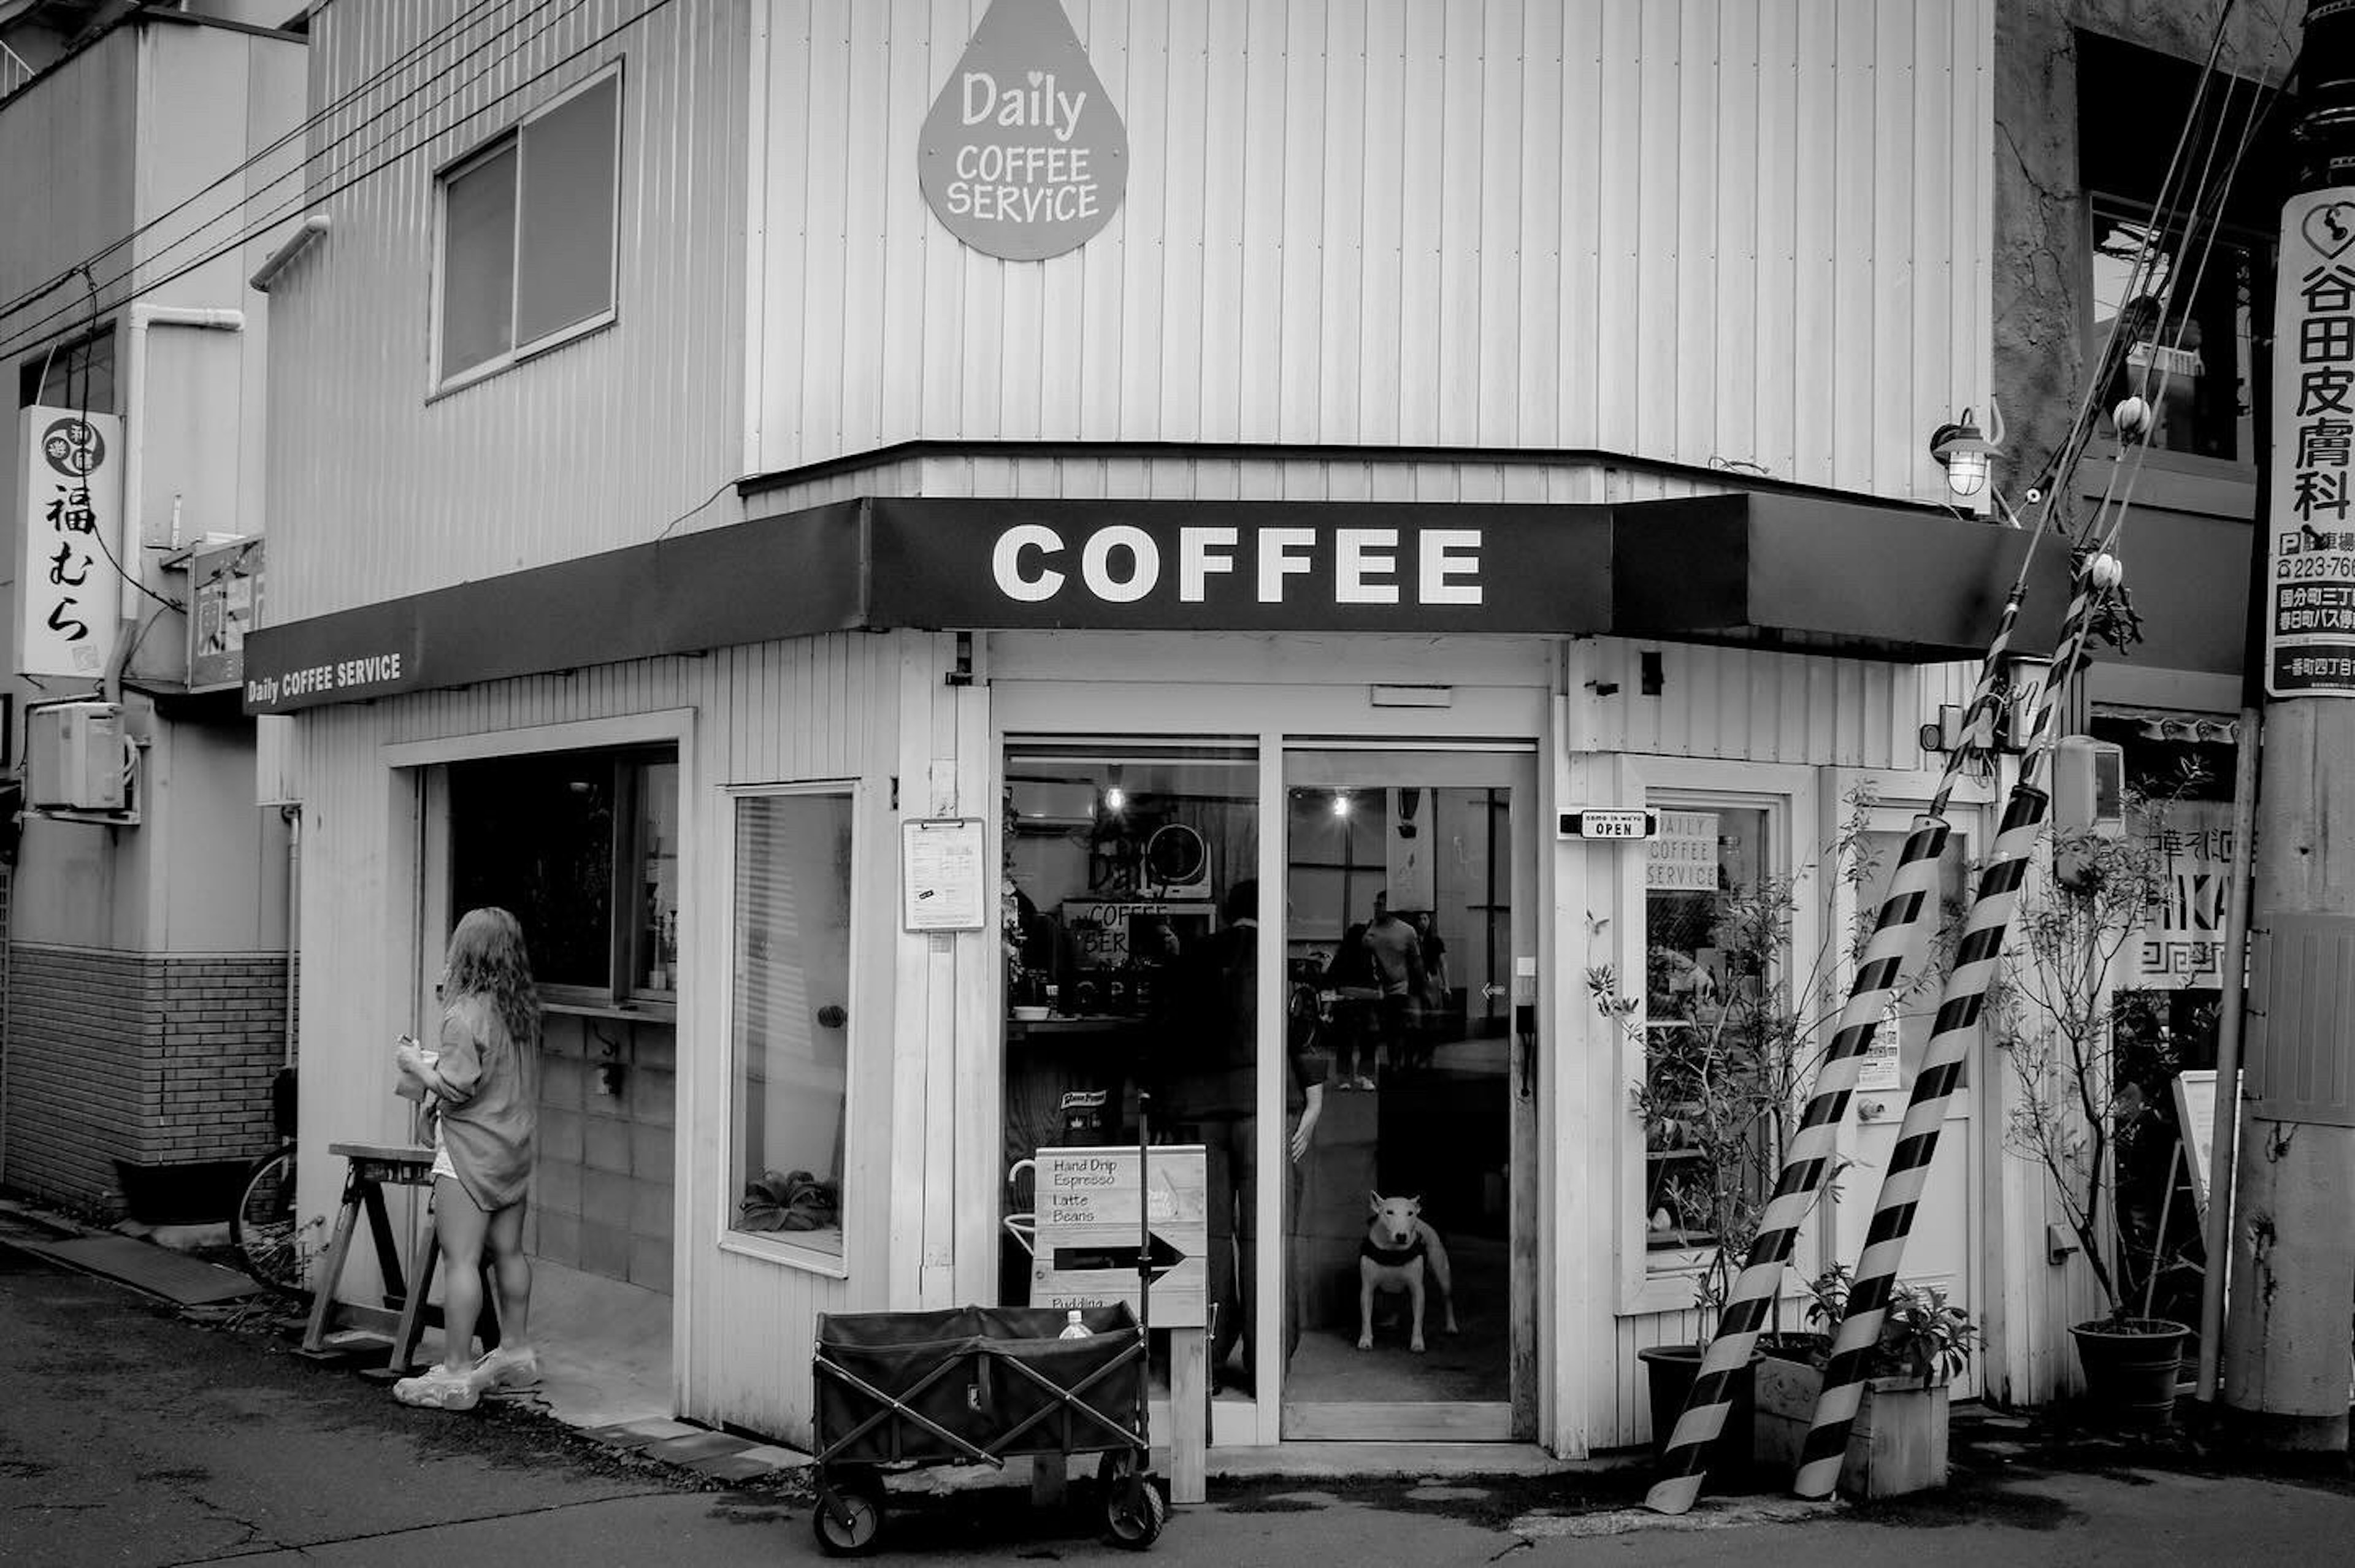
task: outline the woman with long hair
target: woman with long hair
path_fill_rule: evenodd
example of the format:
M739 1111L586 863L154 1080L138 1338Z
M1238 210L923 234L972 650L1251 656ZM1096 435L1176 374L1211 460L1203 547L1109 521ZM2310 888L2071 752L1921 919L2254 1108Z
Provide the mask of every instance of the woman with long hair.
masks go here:
M528 1386L538 1379L538 1359L527 1339L531 1269L522 1248L522 1225L533 1157L539 1008L521 928L514 916L501 908L477 908L463 916L449 940L440 992L443 1011L437 1053L404 1038L396 1051L400 1067L430 1094L437 1128L433 1200L443 1292L444 1351L442 1362L394 1386L403 1403L452 1410L471 1408L489 1388ZM488 1246L498 1298L500 1344L477 1360L470 1358L483 1300L482 1256Z

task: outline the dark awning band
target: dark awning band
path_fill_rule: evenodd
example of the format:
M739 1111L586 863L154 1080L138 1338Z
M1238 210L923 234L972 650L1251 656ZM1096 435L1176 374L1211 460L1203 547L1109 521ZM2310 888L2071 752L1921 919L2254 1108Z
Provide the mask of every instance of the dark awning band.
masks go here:
M863 498L756 519L254 631L245 645L246 711L266 713L832 631L888 628L1184 630L1577 635L1764 643L1907 662L1972 656L1983 649L2030 536L1920 509L1746 493L1620 505L1336 503ZM2065 593L2066 552L2044 550L2015 647L2049 647Z

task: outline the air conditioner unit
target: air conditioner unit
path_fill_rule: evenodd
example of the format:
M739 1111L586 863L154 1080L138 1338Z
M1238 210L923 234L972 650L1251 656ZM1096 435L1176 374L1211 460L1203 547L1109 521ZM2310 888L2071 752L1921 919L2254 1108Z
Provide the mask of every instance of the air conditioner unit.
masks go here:
M34 810L121 812L127 807L126 754L123 712L117 704L82 700L34 709L27 717L27 806Z
M1016 827L1046 830L1092 826L1094 821L1098 796L1093 785L1084 783L1027 780L1011 782L1009 789Z

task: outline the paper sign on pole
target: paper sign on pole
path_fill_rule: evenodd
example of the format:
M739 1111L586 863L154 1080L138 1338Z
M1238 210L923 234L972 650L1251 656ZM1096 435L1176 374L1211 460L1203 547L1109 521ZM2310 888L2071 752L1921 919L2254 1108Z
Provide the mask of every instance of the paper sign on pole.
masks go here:
M2284 208L2276 275L2270 516L2258 520L2267 539L2264 649L2265 692L2272 697L2355 696L2355 493L2350 493L2350 425L2355 397L2355 191L2344 187L2293 196Z
M114 655L120 616L121 579L111 560L121 560L123 515L122 421L117 416L34 405L19 411L17 517L24 543L17 566L17 674L91 678L102 677Z
M1144 1259L1152 1276L1150 1322L1155 1328L1204 1327L1207 1322L1207 1255L1209 1251L1206 1149L1200 1145L1156 1147L1150 1151L1149 1176L1139 1183L1140 1151L1133 1147L1040 1147L1035 1155L1035 1238L1029 1304L1058 1308L1102 1307L1122 1302L1141 1310L1139 1264ZM1140 1185L1149 1232L1140 1230Z

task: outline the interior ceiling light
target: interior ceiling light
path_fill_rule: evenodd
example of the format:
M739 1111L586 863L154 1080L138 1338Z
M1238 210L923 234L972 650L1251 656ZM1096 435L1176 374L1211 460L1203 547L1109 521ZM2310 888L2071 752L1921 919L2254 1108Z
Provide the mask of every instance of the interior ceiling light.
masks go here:
M1350 815L1353 808L1353 803L1349 795L1345 792L1337 792L1333 797L1332 813L1336 817L1346 818Z

